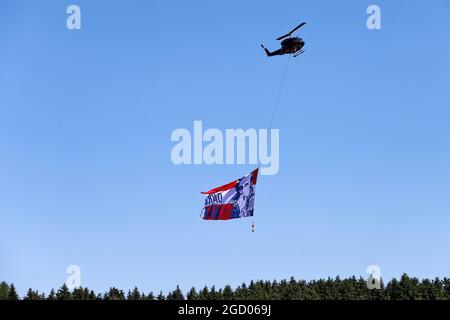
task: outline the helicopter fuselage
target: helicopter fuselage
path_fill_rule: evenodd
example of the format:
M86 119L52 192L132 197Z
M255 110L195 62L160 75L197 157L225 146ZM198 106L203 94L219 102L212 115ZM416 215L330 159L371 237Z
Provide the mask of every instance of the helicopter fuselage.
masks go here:
M283 52L284 53L288 54L295 53L301 50L303 47L305 43L304 42L301 38L295 37L291 37L293 38L288 38L282 41L281 44L281 45Z

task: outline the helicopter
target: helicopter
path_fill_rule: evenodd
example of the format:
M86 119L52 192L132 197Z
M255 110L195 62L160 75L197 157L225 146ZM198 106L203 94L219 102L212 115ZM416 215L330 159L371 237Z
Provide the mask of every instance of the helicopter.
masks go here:
M288 33L276 39L277 40L281 40L281 48L272 52L271 52L265 47L261 43L261 46L264 50L267 56L269 57L277 55L292 54L296 57L304 52L303 47L305 43L301 38L297 37L291 37L293 33L301 27L307 23L303 22Z

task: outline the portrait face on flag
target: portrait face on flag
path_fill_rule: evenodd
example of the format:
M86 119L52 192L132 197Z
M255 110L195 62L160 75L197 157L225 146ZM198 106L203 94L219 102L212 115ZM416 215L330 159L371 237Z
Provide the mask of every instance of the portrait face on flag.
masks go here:
M254 203L255 189L252 183L252 175L248 175L248 176L241 178L236 185L235 189L236 189L235 193L232 200L233 204L233 217L238 218L251 216L253 215Z

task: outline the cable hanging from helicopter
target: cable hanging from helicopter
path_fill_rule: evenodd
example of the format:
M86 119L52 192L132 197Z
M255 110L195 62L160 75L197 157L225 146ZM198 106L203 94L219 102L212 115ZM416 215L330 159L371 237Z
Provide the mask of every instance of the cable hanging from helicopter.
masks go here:
M288 33L284 35L277 38L276 40L281 41L281 48L275 51L271 52L263 45L261 43L261 46L264 50L268 58L277 55L282 55L289 54L284 70L278 92L276 98L275 104L273 108L268 131L271 132L273 122L279 103L287 72L291 55L295 57L299 56L300 54L304 53L303 46L304 48L305 43L302 38L298 37L292 37L293 33L306 24L304 21ZM252 215L252 233L254 230L254 218Z
M255 232L254 215L254 207L255 189L259 168L259 164L257 168L248 175L232 182L206 192L201 193L207 195L204 207L200 216L205 220L229 220L239 218L248 217L252 217L252 232ZM281 48L275 51L271 52L261 44L262 47L268 57L287 54L289 55L287 60L271 117L268 131L271 131L273 122L279 102L289 63L289 59L292 54L295 58L304 52L303 48L305 43L300 37L292 37L293 33L303 26L305 22L302 23L286 34L276 39L278 41L283 40L281 43Z
M291 54L296 57L304 52L303 48L305 44L302 38L296 36L292 37L292 34L307 23L303 22L286 34L277 38L278 41L283 40L281 43L281 48L275 51L271 52L265 47L261 43L261 46L264 50L267 56L269 57L277 55L282 55L289 54L286 64L282 77L272 114L270 121L269 127L269 131L271 130L273 121L276 113L281 95L282 90L284 86L285 79L288 68Z

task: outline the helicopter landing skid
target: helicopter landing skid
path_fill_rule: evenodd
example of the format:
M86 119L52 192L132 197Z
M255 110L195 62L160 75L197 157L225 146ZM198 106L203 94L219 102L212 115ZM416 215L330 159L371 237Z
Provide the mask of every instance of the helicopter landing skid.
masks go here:
M306 51L304 50L302 50L297 53L292 56L295 57L296 57L300 55Z

